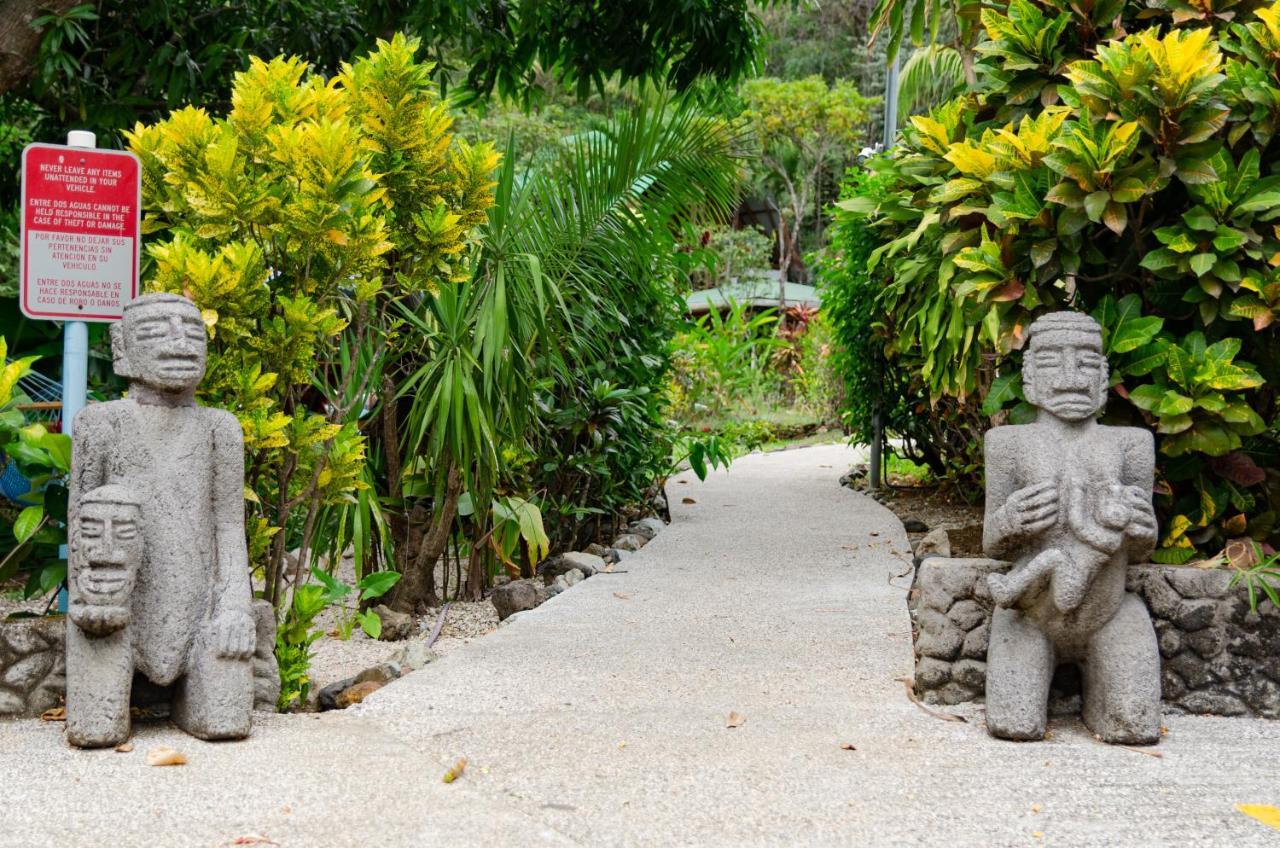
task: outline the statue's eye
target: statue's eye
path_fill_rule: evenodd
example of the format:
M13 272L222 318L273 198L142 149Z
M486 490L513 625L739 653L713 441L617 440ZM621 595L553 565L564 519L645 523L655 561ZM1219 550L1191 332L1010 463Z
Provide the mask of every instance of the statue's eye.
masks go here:
M1035 358L1035 363L1037 367L1046 368L1058 367L1061 363L1061 357L1056 353L1047 352L1037 354Z
M129 540L134 539L137 535L137 528L135 523L131 521L121 522L116 523L114 533L116 539L121 540Z
M1097 369L1101 367L1102 361L1101 357L1092 353L1087 353L1080 357L1079 363L1081 367L1089 369Z
M80 533L82 538L99 538L102 534L103 528L103 524L100 520L87 518L82 518L80 524Z

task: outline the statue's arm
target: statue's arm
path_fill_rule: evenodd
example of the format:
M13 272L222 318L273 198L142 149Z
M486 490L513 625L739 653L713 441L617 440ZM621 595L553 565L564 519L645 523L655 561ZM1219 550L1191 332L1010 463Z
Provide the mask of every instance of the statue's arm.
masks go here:
M218 570L215 583L220 593L220 609L249 611L252 597L250 581L244 511L244 445L241 427L233 415L219 415L214 433L213 504L217 551L216 566Z
M216 548L214 586L216 600L215 627L218 651L225 658L246 659L254 653L256 630L251 613L252 596L244 518L244 451L242 431L238 422L232 414L218 414L214 432L213 455L213 505Z
M1126 532L1126 547L1131 561L1144 561L1149 558L1155 548L1158 532L1152 501L1154 482L1155 454L1154 437L1151 432L1140 428L1128 429L1121 477L1125 486L1130 488L1130 505L1133 517Z
M984 551L988 556L999 559L1007 558L1012 554L1020 535L1018 528L1010 521L1006 508L1009 497L1014 491L1014 466L1010 460L1008 440L994 430L986 432L984 443L984 462L986 470L986 507L984 515L983 540Z

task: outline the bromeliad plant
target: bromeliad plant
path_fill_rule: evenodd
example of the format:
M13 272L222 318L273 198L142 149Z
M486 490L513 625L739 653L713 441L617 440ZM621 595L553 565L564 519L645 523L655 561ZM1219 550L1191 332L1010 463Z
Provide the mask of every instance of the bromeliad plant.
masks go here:
M1005 0L983 7L973 89L927 116L912 117L892 155L872 161L879 191L847 198L842 215L867 227L879 243L866 264L879 286L877 330L893 373L911 375L908 392L921 391L938 412L979 402L985 415L1017 422L1029 414L1015 375L1025 329L1040 312L1066 308L1092 312L1103 324L1114 385L1107 420L1153 428L1159 448L1157 508L1166 534L1157 558L1178 563L1244 538L1274 546L1280 487L1268 470L1280 466L1274 385L1280 380L1280 174L1270 167L1268 150L1280 111L1280 3L1247 12L1216 4Z

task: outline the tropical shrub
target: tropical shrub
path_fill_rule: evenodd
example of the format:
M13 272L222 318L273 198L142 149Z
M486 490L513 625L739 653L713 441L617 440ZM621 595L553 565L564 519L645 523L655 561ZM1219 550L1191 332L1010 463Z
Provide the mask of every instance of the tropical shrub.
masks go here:
M399 35L328 79L310 74L301 59L256 60L235 77L228 117L216 119L200 108L185 107L159 123L134 128L127 141L143 162L144 230L154 236L148 250L147 289L185 293L201 308L211 340L208 371L200 400L232 410L240 419L246 442L246 493L251 564L263 575L268 599L281 604L288 550L299 549L292 577L304 577L322 509L351 502L367 486L365 443L358 420L380 383L383 352L399 342L400 302L458 284L469 276L467 247L492 200L491 174L498 160L491 147L464 143L450 135L450 118L430 77L430 65L414 59L419 43Z
M726 220L741 194L746 139L742 125L705 114L692 100L650 95L598 131L570 139L555 161L534 170L511 202L513 229L510 252L534 256L558 302L548 321L558 349L540 359L534 407L536 418L521 452L528 459L508 482L514 489L541 494L554 548L583 544L611 532L628 513L643 508L664 484L676 452L677 432L666 411L670 344L684 306L680 293L689 274L691 258L677 249L714 222Z
M65 580L66 565L58 549L66 541L67 490L63 481L70 468L71 446L69 436L48 431L42 423L29 419L23 408L32 402L22 390L18 380L28 374L37 357L25 357L9 362L5 338L0 337L0 496L0 532L6 552L0 563L0 584L10 579L22 569L28 572L23 594L28 597L50 593Z
M870 165L886 190L841 202L847 213L864 217L880 245L868 257L884 354L931 404L979 402L993 420L1024 421L1028 413L1016 374L1026 326L1041 312L1065 308L1090 312L1100 320L1113 376L1105 420L1155 429L1159 453L1156 502L1164 532L1156 559L1179 563L1243 537L1274 543L1280 488L1275 393L1280 367L1276 319L1280 314L1280 175L1271 172L1269 150L1280 109L1280 3L1245 13L1222 4L1148 4L1118 0L1085 6L1013 0L982 8L975 88L926 116L912 118L894 152Z
M882 291L883 275L869 271L868 261L880 244L880 237L865 215L837 214L829 231L830 242L817 268L822 288L823 311L830 321L834 338L833 367L844 382L842 417L853 444L871 445L878 412L885 437L895 445L893 449L914 462L928 466L935 478L972 483L981 470L981 441L973 440L973 432L983 424L974 399L934 398L932 409L928 393L908 359L886 356L885 338L891 323L876 301ZM858 198L863 204L877 204L888 197L892 187L891 177L852 167L846 175L842 191L845 200Z
M677 365L675 377L680 397L686 400L685 407L674 412L684 420L723 415L732 405L753 401L758 403L777 388L778 380L771 358L784 344L777 334L778 315L775 309L752 311L749 305L728 297L723 312L714 308L687 324L684 330L673 342Z

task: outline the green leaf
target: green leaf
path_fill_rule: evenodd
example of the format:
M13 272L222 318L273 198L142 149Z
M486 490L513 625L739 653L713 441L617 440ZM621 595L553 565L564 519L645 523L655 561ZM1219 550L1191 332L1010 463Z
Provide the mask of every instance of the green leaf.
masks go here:
M1179 254L1168 248L1157 248L1146 253L1140 264L1145 269L1156 272L1177 266L1180 260Z
M357 618L363 631L371 638L375 640L379 639L382 631L382 624L380 616L372 610L357 613Z
M1203 276L1211 271L1218 258L1213 254L1207 253L1201 253L1191 257L1190 262L1190 266L1197 276Z
M1181 416L1191 411L1194 405L1193 399L1182 395L1173 390L1167 390L1163 396L1155 411L1159 416Z
M13 524L13 533L19 545L24 543L34 535L44 518L44 506L29 506L22 510Z
M1196 206L1182 214L1182 219L1187 226L1193 229L1209 232L1213 232L1218 226L1217 220L1202 206Z
M993 416L1012 400L1022 398L1022 378L1019 372L999 374L994 380L981 407L982 415Z
M400 573L392 571L381 571L368 574L358 582L357 587L360 591L360 599L364 601L381 597L395 585L401 577Z

